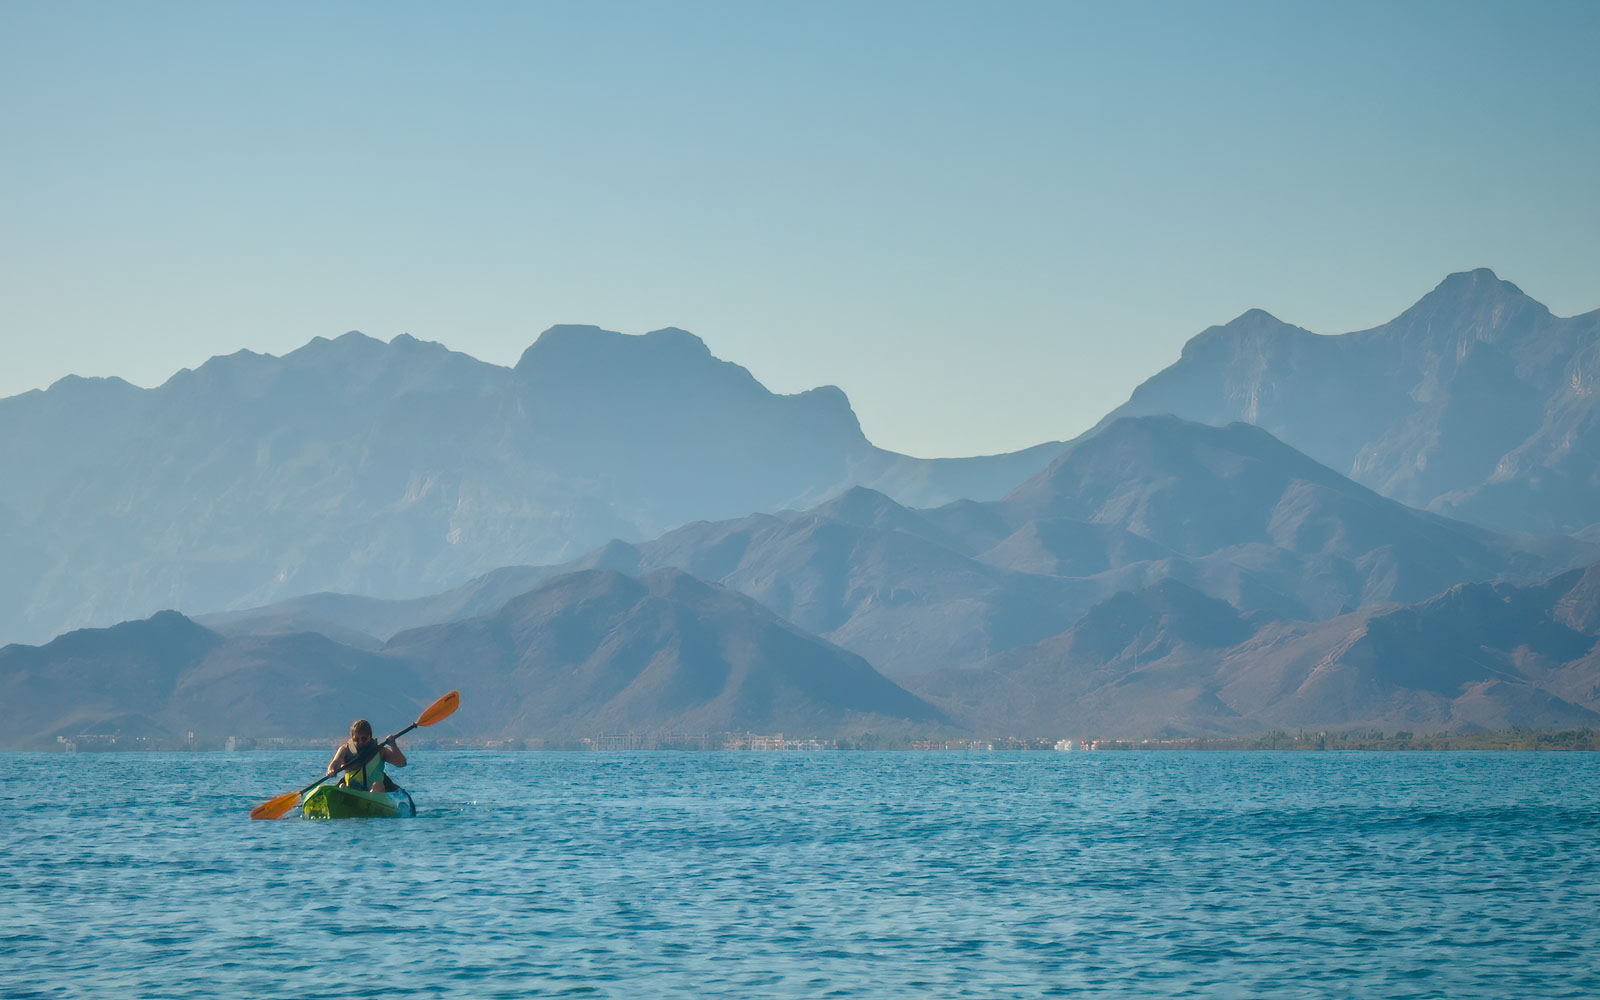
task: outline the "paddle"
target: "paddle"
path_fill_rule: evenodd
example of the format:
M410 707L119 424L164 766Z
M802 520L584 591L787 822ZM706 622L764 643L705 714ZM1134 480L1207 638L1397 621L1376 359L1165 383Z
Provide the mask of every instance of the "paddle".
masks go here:
M300 796L357 763L353 760L342 767L322 776L299 790L278 796L255 807L249 814L252 819L278 819L298 803ZM433 725L455 712L459 705L459 691L451 691L434 702L422 712L414 723L387 737L375 746L380 747L390 743L416 728Z

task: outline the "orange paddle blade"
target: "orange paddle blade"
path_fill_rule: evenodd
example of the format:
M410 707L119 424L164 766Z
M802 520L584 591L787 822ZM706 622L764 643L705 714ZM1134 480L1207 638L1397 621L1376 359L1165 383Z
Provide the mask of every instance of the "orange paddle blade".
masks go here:
M429 726L447 717L458 709L460 699L459 692L453 690L437 700L422 712L416 722L417 726Z
M300 792L290 792L276 797L252 809L249 817L254 820L270 820L280 818L299 802Z

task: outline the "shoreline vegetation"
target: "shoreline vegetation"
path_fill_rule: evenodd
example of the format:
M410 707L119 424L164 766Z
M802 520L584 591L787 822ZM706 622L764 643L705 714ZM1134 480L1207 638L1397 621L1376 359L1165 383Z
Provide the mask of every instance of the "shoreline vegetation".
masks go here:
M831 738L786 737L782 734L730 733L625 733L580 737L509 739L420 739L408 741L409 748L434 751L566 752L711 751L792 752L821 751L1010 752L1269 751L1600 751L1600 728L1549 730L1515 728L1495 731L1425 733L1363 729L1332 731L1278 730L1252 736L1145 738L957 737L933 738L869 732ZM192 733L183 740L101 734L84 734L58 738L55 752L246 752L296 750L327 750L338 739L228 737L226 741L197 740Z

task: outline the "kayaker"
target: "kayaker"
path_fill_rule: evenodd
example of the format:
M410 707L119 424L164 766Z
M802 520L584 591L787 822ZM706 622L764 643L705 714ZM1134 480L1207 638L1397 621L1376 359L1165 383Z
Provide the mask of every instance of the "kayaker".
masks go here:
M349 764L354 765L344 772L340 785L365 789L375 793L382 793L390 788L384 772L385 763L401 768L407 765L406 756L396 743L374 746L371 723L364 719L359 719L350 724L350 739L339 746L328 766L326 774L330 776Z

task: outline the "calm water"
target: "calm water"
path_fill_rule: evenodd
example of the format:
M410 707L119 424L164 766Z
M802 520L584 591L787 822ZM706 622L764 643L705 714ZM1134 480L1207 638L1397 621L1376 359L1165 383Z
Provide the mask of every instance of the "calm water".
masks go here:
M422 811L416 820L251 823L248 807L317 775L324 754L0 756L0 997L594 996L599 997L1592 997L1600 995L1600 754L493 754L417 752L401 776Z

